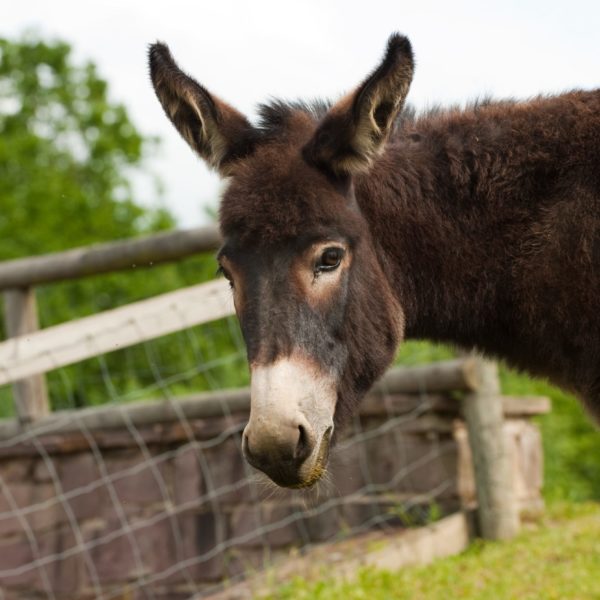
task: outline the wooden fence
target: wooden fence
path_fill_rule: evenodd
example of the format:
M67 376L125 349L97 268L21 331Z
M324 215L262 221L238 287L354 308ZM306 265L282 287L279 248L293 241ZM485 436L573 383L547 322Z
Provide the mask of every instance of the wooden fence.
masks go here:
M35 285L80 277L177 260L197 253L216 249L220 237L214 227L155 235L136 240L116 242L37 257L14 260L0 264L0 290L5 294L5 323L9 339L0 343L0 384L13 383L17 420L0 424L0 437L10 437L20 430L52 427L54 417L50 414L44 373L72 363L233 314L233 308L227 284L220 280L183 289L75 321L39 331L35 298ZM451 389L466 391L462 404L473 452L481 531L484 537L495 539L512 537L518 530L518 512L512 489L509 461L502 432L504 418L496 365L473 355L456 361L397 371L388 375L387 385L392 385L396 391ZM122 411L111 413L110 407L85 412L90 426L122 418ZM144 420L150 412L167 411L163 416L168 420L168 408L155 403L151 406L127 408L135 417ZM226 391L223 396L234 402L248 402L247 398Z
M49 414L49 404L43 373L116 348L120 348L225 316L219 313L219 308L228 306L222 282L216 282L205 287L197 286L162 296L155 299L132 304L127 307L39 332L35 292L35 285L52 283L138 267L143 268L184 258L195 254L216 250L221 240L216 226L157 234L137 239L94 245L40 256L12 260L0 263L0 291L4 292L5 316L5 328L11 341L0 345L0 385L14 380L15 408L21 423L29 423ZM101 344L98 338L108 325L111 334L104 337ZM132 337L131 327L134 314L138 330ZM198 317L198 306L203 307L206 301L207 309ZM189 316L192 306L195 321ZM147 333L140 338L139 329Z

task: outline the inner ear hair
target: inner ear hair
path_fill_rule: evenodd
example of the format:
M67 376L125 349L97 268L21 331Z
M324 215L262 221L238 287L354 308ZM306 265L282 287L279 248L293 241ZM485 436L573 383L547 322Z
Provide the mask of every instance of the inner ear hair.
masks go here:
M410 41L406 37L394 33L389 39L383 61L365 80L356 91L354 96L353 113L355 121L359 121L366 110L372 114L378 113L382 125L390 120L385 115L397 111L398 105L404 103L414 73L414 61Z

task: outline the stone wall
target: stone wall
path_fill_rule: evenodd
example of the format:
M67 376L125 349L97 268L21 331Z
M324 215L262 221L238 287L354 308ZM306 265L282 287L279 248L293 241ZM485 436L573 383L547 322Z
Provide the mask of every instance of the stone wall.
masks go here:
M307 494L272 489L242 461L239 438L248 415L242 412L208 419L196 419L109 430L22 438L0 444L0 596L7 600L45 598L76 600L91 598L175 600L200 596L295 549L375 527L411 525L427 519L433 508L437 514L475 503L475 495L467 436L454 399L449 396L374 395L367 398L351 430L332 453L329 477L317 490ZM539 431L529 420L531 404L513 399L507 403L506 435L510 439L515 488L523 509L539 508L541 501L542 455Z

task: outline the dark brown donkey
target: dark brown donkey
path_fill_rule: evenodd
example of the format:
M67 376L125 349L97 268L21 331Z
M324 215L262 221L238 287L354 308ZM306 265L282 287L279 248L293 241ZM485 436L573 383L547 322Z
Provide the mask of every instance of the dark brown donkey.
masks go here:
M151 78L166 114L195 152L230 180L221 202L220 225L225 242L218 256L222 272L231 281L236 309L246 342L252 378L250 420L243 436L247 460L282 486L303 487L317 482L325 468L332 431L352 412L363 395L390 363L402 338L426 338L481 350L578 393L596 418L600 417L600 91L579 91L521 102L483 102L462 110L437 111L417 117L403 107L414 69L411 45L404 36L391 36L383 62L358 88L333 105L273 102L260 108L261 120L256 126L177 68L166 46L157 42L150 50Z

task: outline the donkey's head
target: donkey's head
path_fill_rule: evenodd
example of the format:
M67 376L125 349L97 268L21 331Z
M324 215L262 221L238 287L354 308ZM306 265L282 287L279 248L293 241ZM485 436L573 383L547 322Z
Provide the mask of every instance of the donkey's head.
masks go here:
M409 40L394 34L381 65L356 90L332 106L274 103L261 109L261 123L254 128L243 115L215 97L176 66L166 46L156 43L150 50L151 78L166 114L190 146L215 169L231 179L221 202L220 223L224 244L218 255L221 271L231 283L236 310L246 342L251 373L251 414L242 440L246 459L281 486L304 487L314 484L324 471L333 432L391 361L403 331L404 316L391 289L387 271L354 196L353 177L366 171L381 152L406 97L414 66Z

